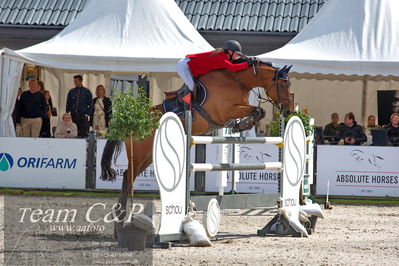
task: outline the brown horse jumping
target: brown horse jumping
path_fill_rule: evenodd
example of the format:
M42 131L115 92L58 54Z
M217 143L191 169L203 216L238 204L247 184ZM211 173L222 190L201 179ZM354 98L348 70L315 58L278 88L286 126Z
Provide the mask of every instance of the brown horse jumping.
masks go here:
M290 100L290 82L288 76L288 72L290 68L285 67L282 69L275 68L271 64L258 61L252 66L245 70L234 72L227 70L215 70L198 78L206 87L208 91L208 95L206 100L202 107L209 115L213 122L212 125L201 115L197 111L193 111L193 116L197 117L192 123L192 135L199 135L207 133L212 130L223 127L228 122L237 131L249 129L255 125L257 121L263 118L265 114L264 110L256 106L252 106L248 104L248 99L251 89L258 87L263 87L269 101L273 104L280 107L285 111L289 110ZM122 209L125 210L129 190L132 186L138 174L147 168L152 162L152 156L153 136L142 141L133 144L133 176L131 173L131 160L129 159L128 169L124 174L122 190L119 201L122 205ZM112 141L107 141L103 154L101 163L102 171L101 179L111 181L115 180L115 171L110 168L113 153L120 143ZM131 158L131 145L130 141L125 141L128 158ZM156 108L162 111L162 106L159 104ZM241 118L240 123L235 123L234 120Z

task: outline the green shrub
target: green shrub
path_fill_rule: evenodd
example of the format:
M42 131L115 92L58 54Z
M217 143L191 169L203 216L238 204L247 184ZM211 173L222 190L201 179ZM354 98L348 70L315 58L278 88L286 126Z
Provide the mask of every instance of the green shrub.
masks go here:
M151 103L146 94L143 88L139 88L137 97L134 97L132 91L128 90L123 94L118 92L113 98L113 102L112 106L113 110L108 131L106 138L111 140L124 141L132 137L134 141L141 141L152 135L154 130L159 127L159 120L161 116L161 112L152 108Z
M305 108L301 111L296 111L284 118L285 122L286 125L288 121L292 116L298 116L301 120L304 126L306 136L309 136L313 131L315 127L314 124L312 127L310 124L310 119L313 117L309 114L308 109ZM268 126L269 131L271 136L280 136L280 122L279 118L281 114L277 112L276 115L276 119L271 122Z

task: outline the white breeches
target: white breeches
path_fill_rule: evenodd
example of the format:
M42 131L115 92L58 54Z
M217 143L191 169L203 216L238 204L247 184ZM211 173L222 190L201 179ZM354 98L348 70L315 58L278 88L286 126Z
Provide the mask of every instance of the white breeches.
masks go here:
M190 69L187 63L191 59L189 58L182 58L176 65L176 70L179 75L181 78L191 91L195 90L194 89L194 81L190 71Z

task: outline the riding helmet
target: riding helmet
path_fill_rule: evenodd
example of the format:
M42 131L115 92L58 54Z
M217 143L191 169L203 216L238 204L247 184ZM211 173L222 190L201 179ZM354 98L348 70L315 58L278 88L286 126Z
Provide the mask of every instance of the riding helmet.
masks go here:
M223 50L225 51L230 50L237 52L241 52L241 46L239 42L235 40L229 40L225 42L223 46Z

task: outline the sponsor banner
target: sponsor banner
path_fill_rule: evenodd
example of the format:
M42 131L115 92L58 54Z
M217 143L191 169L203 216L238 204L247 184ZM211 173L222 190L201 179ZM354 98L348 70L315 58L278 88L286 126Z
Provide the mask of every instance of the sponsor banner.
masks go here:
M237 184L237 192L254 193L278 193L278 171L272 170L249 170L247 171L239 171L239 180ZM239 144L240 156L240 163L278 162L278 153L279 149L276 145L268 144ZM217 159L221 157L218 154L222 152L222 145L206 145L206 163L221 163ZM205 191L208 192L219 192L217 177L217 172L206 172ZM232 190L232 180L231 176L232 172L228 170L227 175L227 187L223 190L226 193Z
M0 187L7 187L40 188L85 189L86 151L86 140L82 139L64 139L42 138L13 138L1 137L0 142Z
M116 181L112 182L100 180L101 172L101 159L105 145L106 141L105 139L98 139L97 142L96 172L96 189L113 189L117 190L121 189L122 185L123 178L123 174L126 170L128 166L128 160L125 145L122 145L121 152L116 161L116 165L112 159L112 167L117 173ZM152 163L150 166L146 168L143 172L139 174L134 184L134 190L159 190L157 182L155 176L154 171ZM194 180L193 175L191 177L190 186L193 191L194 185ZM194 160L195 150L191 149L192 162Z
M338 146L318 145L317 149L317 194L324 195L327 193L327 183L329 180L329 194L334 195L374 196L399 196L399 165L397 161L399 156L399 149L396 147L356 146Z

